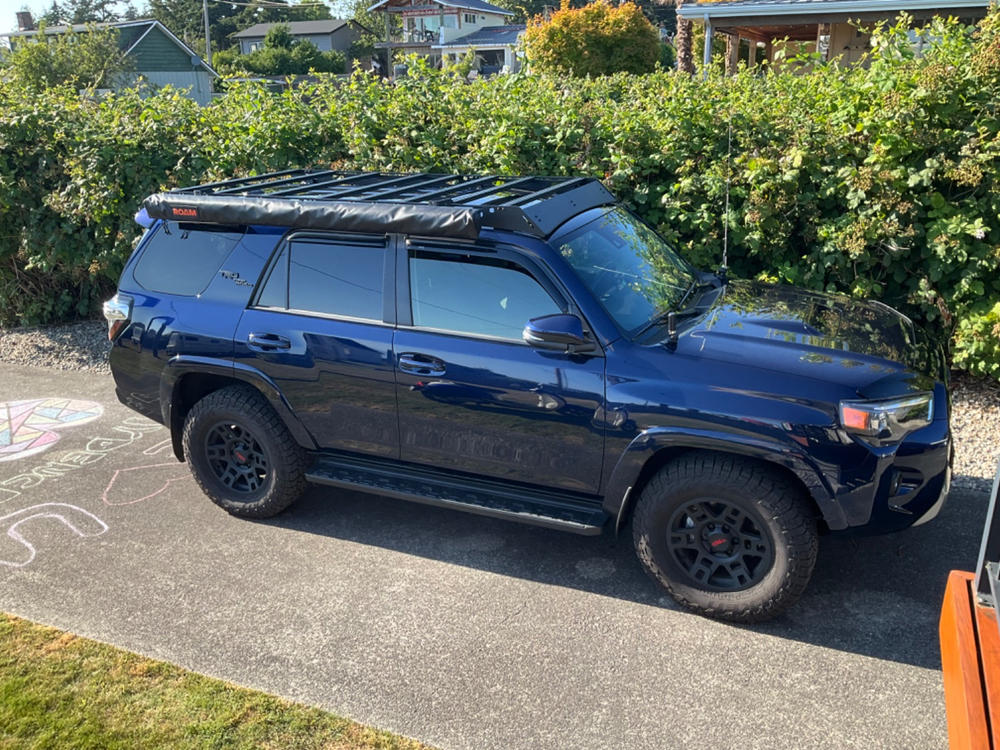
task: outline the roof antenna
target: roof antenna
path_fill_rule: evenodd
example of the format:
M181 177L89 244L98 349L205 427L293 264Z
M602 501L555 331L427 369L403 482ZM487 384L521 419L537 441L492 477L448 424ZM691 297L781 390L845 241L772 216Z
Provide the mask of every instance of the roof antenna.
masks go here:
M728 116L728 132L726 168L725 205L723 221L724 221L724 227L722 264L716 273L724 285L727 281L728 265L728 231L730 196L731 169L732 135L732 119L733 115L731 99Z

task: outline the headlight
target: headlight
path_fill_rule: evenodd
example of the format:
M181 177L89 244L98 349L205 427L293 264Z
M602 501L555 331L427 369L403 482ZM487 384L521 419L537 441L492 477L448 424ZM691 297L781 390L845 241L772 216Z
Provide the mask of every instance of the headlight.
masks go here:
M839 408L841 425L850 432L889 441L899 441L908 433L926 426L931 423L933 414L933 394L924 393L897 399L874 401L842 401Z

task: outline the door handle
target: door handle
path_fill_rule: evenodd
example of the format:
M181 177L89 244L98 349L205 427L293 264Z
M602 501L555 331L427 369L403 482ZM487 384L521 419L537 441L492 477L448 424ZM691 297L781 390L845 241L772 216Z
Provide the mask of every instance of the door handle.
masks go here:
M445 375L446 369L445 363L439 359L426 355L414 353L405 353L398 356L398 360L399 368L405 372L417 375L437 377Z
M267 333L251 332L248 336L247 343L249 348L255 350L265 352L290 349L291 343L288 338L272 333Z

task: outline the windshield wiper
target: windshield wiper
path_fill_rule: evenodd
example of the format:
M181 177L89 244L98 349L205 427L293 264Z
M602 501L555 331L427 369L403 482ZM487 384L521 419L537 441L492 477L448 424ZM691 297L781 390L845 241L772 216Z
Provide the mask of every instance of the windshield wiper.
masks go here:
M677 309L661 311L655 315L644 325L632 333L633 338L641 336L650 330L665 323L671 315L678 316L695 314L696 310L690 309L684 309L684 305L692 294L698 290L706 288L715 288L715 283L708 281L700 281L696 277L689 286L677 304Z

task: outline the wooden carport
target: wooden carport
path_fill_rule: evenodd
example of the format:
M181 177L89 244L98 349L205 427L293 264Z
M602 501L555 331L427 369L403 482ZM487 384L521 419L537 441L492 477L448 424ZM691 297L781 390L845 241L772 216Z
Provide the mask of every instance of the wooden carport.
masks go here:
M827 60L839 56L849 63L862 61L868 42L867 36L856 29L856 25L871 26L882 21L891 21L904 11L919 22L937 15L954 16L972 21L984 17L988 0L727 0L722 2L705 2L685 3L678 6L678 69L694 73L691 39L691 24L701 24L704 28L703 64L706 71L711 63L712 40L715 34L724 34L727 40L726 72L735 72L740 39L750 41L749 65L756 65L758 45L764 46L763 62L772 62L775 41L814 42Z

